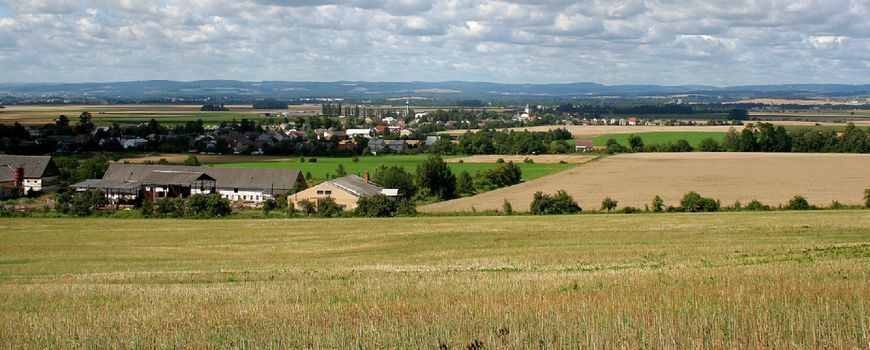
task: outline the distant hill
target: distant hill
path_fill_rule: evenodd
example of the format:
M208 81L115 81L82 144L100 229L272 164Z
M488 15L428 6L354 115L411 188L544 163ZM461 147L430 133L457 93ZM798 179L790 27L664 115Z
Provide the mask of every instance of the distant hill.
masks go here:
M363 82L359 81L313 82L270 81L252 82L229 80L208 80L184 82L161 80L106 83L0 83L0 95L42 95L80 97L119 97L134 98L187 97L241 97L245 98L268 97L295 98L311 97L380 98L415 97L450 98L547 97L551 98L608 96L629 97L633 96L693 94L717 96L770 97L792 97L817 95L842 96L870 94L870 85L812 84L765 85L722 87L696 85L666 86L654 85L605 85L594 83L542 84L511 84L455 81L437 82Z

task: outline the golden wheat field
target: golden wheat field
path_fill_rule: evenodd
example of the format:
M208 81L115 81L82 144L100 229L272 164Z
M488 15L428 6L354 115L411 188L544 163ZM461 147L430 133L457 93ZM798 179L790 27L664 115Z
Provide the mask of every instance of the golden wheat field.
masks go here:
M844 204L857 205L863 203L864 190L870 187L870 155L864 154L743 153L712 153L693 152L689 153L636 153L607 157L554 174L516 185L458 199L422 206L419 210L430 212L444 212L500 209L505 200L511 201L514 210L528 211L534 192L554 193L559 190L567 190L583 208L597 210L602 200L607 197L618 200L620 207L633 206L643 209L658 194L669 205L678 206L682 196L689 191L695 191L705 196L719 199L724 206L739 201L745 204L754 199L773 206L784 204L795 195L802 194L812 205L827 206L834 200Z
M0 219L0 344L7 348L471 348L866 348L870 339L870 217L867 210L842 211L612 215L393 218L389 219L189 220L62 219Z

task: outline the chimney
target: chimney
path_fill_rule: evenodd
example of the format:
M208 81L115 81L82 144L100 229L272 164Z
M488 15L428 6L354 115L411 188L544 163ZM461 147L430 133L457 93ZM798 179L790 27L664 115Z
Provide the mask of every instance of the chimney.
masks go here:
M314 187L315 184L313 180L310 180L310 184L309 187Z
M370 172L366 171L364 173L363 179L364 177L365 182L368 183L369 181L369 173Z
M13 185L19 192L20 193L24 193L24 169L20 167L15 167L13 170Z

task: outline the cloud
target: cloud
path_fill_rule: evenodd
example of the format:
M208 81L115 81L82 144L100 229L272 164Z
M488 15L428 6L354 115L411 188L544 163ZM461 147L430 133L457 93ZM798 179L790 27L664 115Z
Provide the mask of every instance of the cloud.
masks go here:
M140 79L328 80L427 81L464 80L537 83L591 81L606 83L705 84L722 85L810 82L867 83L870 71L870 5L864 0L712 0L701 2L682 0L557 0L544 2L528 0L257 0L230 2L219 0L34 0L22 1L0 0L0 75L4 81L110 81Z

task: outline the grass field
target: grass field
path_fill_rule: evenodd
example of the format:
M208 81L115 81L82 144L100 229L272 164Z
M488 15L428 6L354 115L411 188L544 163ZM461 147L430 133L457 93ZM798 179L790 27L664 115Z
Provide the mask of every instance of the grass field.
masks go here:
M206 220L38 219L3 219L0 224L0 342L6 348L436 348L442 346L464 349L474 344L496 348L865 348L870 338L870 216L866 211L843 211L743 213L418 218L396 219Z
M425 160L429 155L394 155L396 156L359 157L357 162L353 162L353 158L343 157L317 157L317 162L313 164L309 161L301 162L299 158L280 161L265 161L215 164L215 166L232 167L301 169L304 174L310 172L317 182L324 180L327 173L335 176L338 165L342 164L348 173L361 174L366 171L372 172L381 165L390 166L399 166L411 172L415 171L418 164ZM527 164L523 163L518 163L522 171L522 180L528 181L572 167L576 164L542 163ZM454 173L458 174L464 170L473 175L476 171L480 171L496 167L496 162L484 163L469 163L449 163L448 165Z
M738 200L745 204L754 199L773 206L784 204L796 194L803 194L812 205L827 206L834 200L851 205L862 204L864 190L870 187L870 154L744 153L712 153L693 152L689 153L636 153L608 157L528 182L459 199L422 206L420 211L463 211L500 209L504 200L509 200L516 211L528 211L534 192L552 193L564 189L575 198L582 208L597 210L605 197L619 201L620 207L628 206L643 207L659 194L667 205L678 206L682 196L689 191L696 191L705 196L721 200L722 205L730 205Z
M648 133L622 134L606 135L597 136L592 139L595 146L605 146L608 139L614 139L622 145L626 146L630 144L628 140L631 135L640 136L645 144L663 144L669 142L675 142L682 139L688 141L693 147L697 147L703 139L712 138L720 142L724 140L726 132L650 132Z
M99 125L108 125L116 122L120 124L136 124L148 121L153 118L162 123L172 124L201 119L205 122L214 124L235 119L247 118L252 120L269 119L260 117L260 113L269 112L273 114L284 111L292 111L291 118L304 115L312 115L320 112L320 106L308 105L290 106L288 110L253 110L250 105L229 105L230 111L213 112L209 111L200 111L200 105L93 105L81 106L71 105L69 106L8 106L0 111L0 123L5 123L19 122L23 124L39 124L52 123L60 115L67 115L74 123L80 114L87 111L92 114L93 122Z

